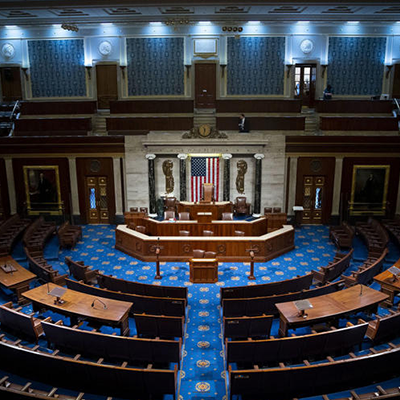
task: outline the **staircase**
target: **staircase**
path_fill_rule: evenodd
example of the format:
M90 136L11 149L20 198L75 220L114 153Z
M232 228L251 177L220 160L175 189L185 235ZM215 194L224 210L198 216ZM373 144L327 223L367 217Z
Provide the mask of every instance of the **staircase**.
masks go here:
M194 111L194 127L198 127L206 124L212 127L215 127L216 123L215 109L201 109L195 108Z
M319 126L320 124L318 112L317 114L314 109L303 107L301 111L301 115L305 116L305 127L304 134L307 135L320 135L321 133Z
M106 118L110 116L110 111L108 110L98 110L96 114L93 117L93 135L104 136L108 135L107 134L106 123Z

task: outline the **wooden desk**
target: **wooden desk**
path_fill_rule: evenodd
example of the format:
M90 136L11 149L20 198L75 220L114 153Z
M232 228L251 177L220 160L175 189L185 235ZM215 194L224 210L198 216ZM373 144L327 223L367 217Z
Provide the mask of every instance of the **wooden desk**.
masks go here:
M325 295L312 298L309 300L313 307L305 312L309 315L305 318L299 316L299 311L296 307L293 301L289 302L275 304L280 314L280 324L279 333L281 337L287 336L287 332L289 328L296 328L310 325L341 317L347 314L356 312L361 310L368 309L373 312L376 311L378 304L386 300L389 296L363 285L356 285L347 289Z
M199 220L197 213L200 212L212 212L210 220L221 220L223 212L233 212L233 206L232 202L225 201L223 202L198 203L188 202L183 201L183 202L178 203L177 208L178 212L189 212L191 220Z
M36 275L32 273L28 270L23 267L18 263L10 256L0 257L0 266L6 264L11 265L17 270L13 272L7 273L0 267L0 284L8 289L15 291L19 303L23 301L21 294L29 289L30 282L36 278Z
M387 270L386 270L374 277L374 280L380 284L381 288L381 292L389 296L387 301L391 307L393 304L395 294L400 292L400 277L395 280L393 279L394 275ZM394 265L395 267L400 268L400 259Z
M192 258L189 263L190 265L190 282L195 283L214 283L218 281L218 261L214 258L210 259L204 258Z
M58 286L52 283L49 283L28 291L22 295L27 299L33 302L33 310L38 311L42 309L48 309L70 317L71 321L71 325L76 325L79 319L83 319L92 320L107 325L116 326L121 329L121 335L129 336L129 329L128 316L132 303L102 298L67 289L62 298L65 302L64 304L54 304L54 297L47 293ZM108 307L105 310L99 299Z

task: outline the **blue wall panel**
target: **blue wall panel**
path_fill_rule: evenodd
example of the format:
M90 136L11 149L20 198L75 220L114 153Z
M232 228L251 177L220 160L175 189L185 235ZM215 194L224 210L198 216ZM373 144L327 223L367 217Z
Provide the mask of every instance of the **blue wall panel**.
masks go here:
M46 40L28 41L28 45L32 94L33 97L77 97L86 96L86 87L84 61L84 42L80 39L74 40Z
M184 38L129 38L127 41L127 56L128 64L127 68L128 84L128 96L134 96L159 95L184 95Z
M284 91L284 77L285 37L242 37L238 39L229 36L228 40L227 95L282 95Z
M327 82L332 86L334 94L343 95L377 95L381 94L384 69L384 63L386 44L386 38L374 37L367 37L363 38L355 37L329 37L329 62L327 78Z

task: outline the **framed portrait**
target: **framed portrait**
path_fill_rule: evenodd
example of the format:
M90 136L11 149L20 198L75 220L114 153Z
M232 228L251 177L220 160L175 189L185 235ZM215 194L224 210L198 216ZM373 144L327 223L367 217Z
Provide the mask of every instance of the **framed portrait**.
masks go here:
M350 207L350 215L385 215L390 169L390 165L354 165L352 181Z
M42 214L57 215L61 215L62 213L63 206L61 198L59 172L59 166L38 166L24 166L23 169L26 200L28 215L38 215Z

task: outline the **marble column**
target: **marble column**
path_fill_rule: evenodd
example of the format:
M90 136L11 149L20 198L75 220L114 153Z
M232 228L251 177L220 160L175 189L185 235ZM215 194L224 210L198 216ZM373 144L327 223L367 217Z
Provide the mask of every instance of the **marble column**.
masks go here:
M262 159L265 157L264 154L255 154L254 157L256 160L255 181L255 195L254 199L253 216L257 217L261 215L260 213L261 205L261 195L262 179L261 181L262 175Z
M187 199L187 194L186 190L187 186L186 179L186 164L187 154L178 154L177 157L180 161L179 167L180 181L180 201L186 201Z
M232 154L222 154L222 158L224 159L224 175L223 180L224 178L223 191L223 200L226 201L230 201L230 159L232 158Z
M148 161L148 174L149 196L149 215L152 216L156 216L156 204L155 183L155 165L154 160L157 156L154 154L146 154L146 158Z

